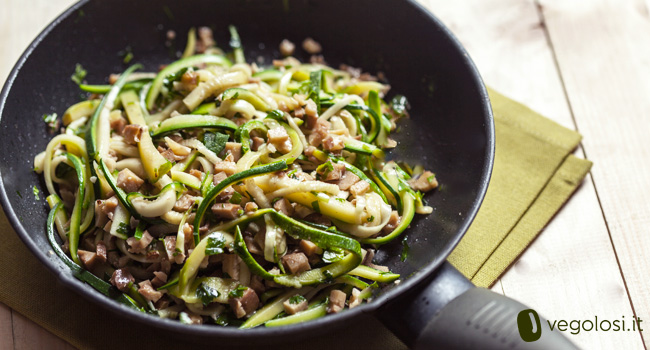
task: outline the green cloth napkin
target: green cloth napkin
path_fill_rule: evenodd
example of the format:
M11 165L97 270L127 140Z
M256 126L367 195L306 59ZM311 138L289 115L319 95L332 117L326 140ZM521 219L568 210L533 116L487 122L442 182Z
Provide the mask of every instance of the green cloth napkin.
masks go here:
M473 224L449 260L466 276L479 286L490 286L511 265L575 190L591 167L591 162L573 157L570 153L580 141L580 135L545 118L522 105L490 90L496 125L496 158L491 182L484 202ZM157 348L162 349L192 346L192 340L188 338L181 342L153 329L146 329L133 322L115 315L89 302L63 286L27 249L18 238L9 224L4 213L0 211L0 301L77 347L83 349ZM361 321L337 331L336 335L318 335L305 342L287 342L286 348L308 346L312 349L348 349L361 348L398 349L406 347L380 323L366 314ZM246 340L242 337L241 348L260 348L246 345Z

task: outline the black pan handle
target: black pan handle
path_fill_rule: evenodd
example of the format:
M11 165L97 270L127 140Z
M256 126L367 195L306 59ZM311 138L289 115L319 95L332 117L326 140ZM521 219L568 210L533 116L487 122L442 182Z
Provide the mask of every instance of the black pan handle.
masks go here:
M551 331L546 321L525 305L504 296L483 288L477 288L446 261L424 286L410 291L406 295L383 306L378 316L381 321L410 348L419 349L551 349L578 349L559 330ZM524 342L522 336L529 340Z

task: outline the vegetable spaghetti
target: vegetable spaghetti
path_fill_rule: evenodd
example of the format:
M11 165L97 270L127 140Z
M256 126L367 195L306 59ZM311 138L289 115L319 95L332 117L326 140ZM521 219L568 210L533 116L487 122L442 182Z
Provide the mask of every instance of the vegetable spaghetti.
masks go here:
M432 209L423 204L422 193L438 187L434 174L420 167L385 160L385 153L397 145L390 137L399 119L407 116L407 99L398 95L388 103L382 99L389 86L347 65L338 70L324 64L321 56L313 56L313 63L302 63L292 56L296 46L285 39L279 47L284 57L266 69L245 62L242 44L236 29L230 26L230 53L217 48L209 28L188 31L188 44L180 59L165 66L157 73L142 73L139 63L110 78L110 85L89 85L77 78L80 88L91 97L68 108L63 115L61 131L35 159L35 170L43 175L49 194L48 237L56 254L73 270L75 276L109 297L142 311L192 324L209 323L245 328L282 326L313 319L355 307L371 299L379 284L394 283L400 276L372 262L375 249L398 238L417 214L430 214ZM309 54L319 54L321 46L309 38L302 45Z

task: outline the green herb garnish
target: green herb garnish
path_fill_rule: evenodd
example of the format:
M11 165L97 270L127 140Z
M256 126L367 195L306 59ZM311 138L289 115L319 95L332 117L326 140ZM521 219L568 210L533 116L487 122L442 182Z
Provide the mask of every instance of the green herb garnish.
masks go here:
M401 261L404 262L408 257L410 250L410 248L407 241L408 237L409 236L404 236L403 240L402 238L402 243L403 247L400 256Z
M293 305L299 304L304 301L306 301L306 298L303 296L298 294L293 296L289 299L289 303Z
M224 236L222 235L218 235L216 236L212 236L208 237L208 241L205 250L205 254L209 256L223 253L226 241Z
M205 145L208 149L218 155L225 147L227 140L228 142L229 136L218 132L206 132L204 136L204 141L203 141Z
M75 71L74 72L71 76L71 80L79 85L79 84L83 84L82 83L85 78L87 74L87 72L83 67L81 64L77 63L75 67Z
M229 294L228 294L230 298L239 298L243 297L243 293L249 288L240 284L239 286L229 292Z
M39 193L40 193L39 189L35 186L33 186L33 192L35 199L36 200L40 200Z
M217 290L209 286L204 283L201 283L197 289L196 295L201 301L204 306L206 306L211 303L212 303L214 299L218 297L220 294Z

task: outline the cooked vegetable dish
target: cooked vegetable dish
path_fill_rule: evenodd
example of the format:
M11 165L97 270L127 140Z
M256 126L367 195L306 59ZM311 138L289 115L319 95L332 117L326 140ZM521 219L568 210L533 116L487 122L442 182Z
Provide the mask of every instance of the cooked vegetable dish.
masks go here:
M428 214L433 209L423 204L422 193L437 188L436 175L419 167L385 159L385 153L397 145L390 135L400 118L408 117L406 98L397 95L388 103L382 100L390 87L375 77L343 64L339 70L325 65L318 42L306 38L301 48L313 57L305 64L292 56L297 46L285 39L278 48L283 57L265 69L246 62L237 30L231 26L230 53L218 49L209 28L190 29L183 56L154 73L143 73L137 63L118 75L111 75L107 85L85 85L83 68L78 65L74 78L88 98L67 108L60 123L55 114L43 118L56 135L35 159L35 171L43 174L50 208L46 230L54 251L74 271L74 275L110 298L142 311L192 324L208 323L244 327L288 325L343 311L369 300L380 285L398 282L399 275L373 263L374 250L402 235L416 214ZM168 40L175 39L175 33L168 32Z

